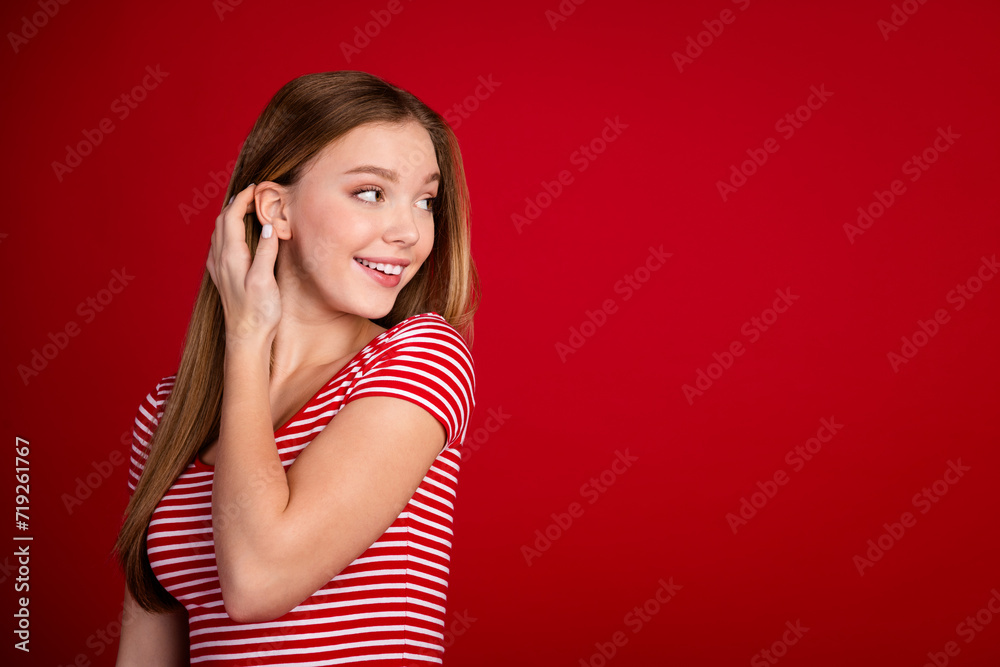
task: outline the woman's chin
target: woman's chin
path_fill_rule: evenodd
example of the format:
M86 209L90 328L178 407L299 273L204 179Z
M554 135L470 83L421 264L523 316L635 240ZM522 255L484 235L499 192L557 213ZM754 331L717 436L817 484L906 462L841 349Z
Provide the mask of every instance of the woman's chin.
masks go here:
M353 312L357 315L373 321L381 319L387 316L391 311L394 305L394 299L378 303L371 302L360 306Z

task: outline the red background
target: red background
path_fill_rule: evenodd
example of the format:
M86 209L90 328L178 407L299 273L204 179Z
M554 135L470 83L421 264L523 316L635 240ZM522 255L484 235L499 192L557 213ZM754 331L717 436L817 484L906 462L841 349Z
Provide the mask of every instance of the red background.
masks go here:
M31 441L30 531L10 528L2 567L4 651L12 644L14 534L31 534L31 653L26 665L112 664L124 583L108 556L126 499L127 465L117 465L70 513L64 501L89 474L118 458L139 402L157 379L174 371L222 194L185 221L182 205L196 207L215 173L226 169L264 104L287 80L312 71L360 68L404 87L441 112L466 104L465 118L453 113L473 199L473 248L485 289L473 344L479 387L460 487L449 611L458 620L444 662L449 665L745 665L782 639L786 621L810 628L779 660L782 665L923 665L952 640L960 650L948 663L967 667L1000 664L1000 616L969 637L958 625L984 608L998 586L998 279L988 280L959 310L954 291L1000 250L997 216L998 5L987 0L898 5L899 30L880 31L896 7L890 2L710 2L662 4L586 1L552 28L546 14L560 3L409 2L349 61L341 50L388 2L242 2L219 15L220 3L67 3L28 40L3 54L6 206L0 246L6 327L2 350L3 432ZM906 189L852 244L844 228L897 178ZM58 179L52 166L107 117L115 126L78 166ZM916 520L862 576L854 560L908 510ZM780 470L788 479L734 535L727 517ZM716 185L771 138L779 147L724 201ZM27 384L17 370L71 322L80 330ZM799 471L785 455L815 435L823 417L844 425ZM907 362L893 368L889 357L941 308L946 319ZM934 143L939 127L959 135L914 182L903 165ZM780 288L799 297L755 341L743 324L770 308ZM88 322L77 306L100 293L121 268L135 278ZM168 74L122 119L111 103L143 82L147 65ZM912 499L958 461L969 469L922 513ZM811 85L831 93L788 138L774 124L809 100ZM557 350L608 298L614 309L563 362ZM1 10L4 33L21 32L40 5L21 0ZM715 374L711 387L689 402L682 390L701 370ZM722 26L700 51L679 71L673 54ZM673 255L649 275L640 271L651 245ZM526 214L526 197L546 206L519 232L512 216ZM744 346L729 368L709 367L736 340ZM573 179L550 201L541 194L565 169ZM652 602L662 579L680 586L667 604ZM608 118L625 125L611 144L597 140ZM647 280L627 298L615 285L629 274ZM610 472L617 450L636 458L623 473ZM566 529L553 524L576 501L577 515ZM652 611L640 624L628 613L647 602ZM595 160L576 152L592 143Z

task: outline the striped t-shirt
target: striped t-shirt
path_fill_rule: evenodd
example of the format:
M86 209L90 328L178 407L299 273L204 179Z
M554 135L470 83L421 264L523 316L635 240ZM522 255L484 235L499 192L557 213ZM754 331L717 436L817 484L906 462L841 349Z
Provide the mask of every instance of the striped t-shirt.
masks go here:
M188 610L191 664L237 666L376 664L383 667L442 663L453 514L462 445L474 404L475 380L472 356L462 336L436 312L410 316L371 341L275 433L276 446L285 469L345 404L364 396L391 396L410 401L428 410L446 429L446 445L401 513L375 543L323 587L285 615L267 622L236 623L227 616L223 605L214 550L211 510L214 469L195 456L155 508L147 533L148 557L157 580ZM136 416L128 485L133 493L148 455L147 448L177 376L164 377L140 405Z

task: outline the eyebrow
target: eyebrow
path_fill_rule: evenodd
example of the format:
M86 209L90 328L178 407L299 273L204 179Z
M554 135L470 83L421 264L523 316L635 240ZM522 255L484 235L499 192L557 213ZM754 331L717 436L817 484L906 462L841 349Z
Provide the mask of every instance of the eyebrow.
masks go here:
M399 174L394 170L372 165L365 164L346 171L345 174L368 173L375 175L395 184L399 184ZM441 177L439 172L435 172L426 179L425 184L436 181L440 182Z

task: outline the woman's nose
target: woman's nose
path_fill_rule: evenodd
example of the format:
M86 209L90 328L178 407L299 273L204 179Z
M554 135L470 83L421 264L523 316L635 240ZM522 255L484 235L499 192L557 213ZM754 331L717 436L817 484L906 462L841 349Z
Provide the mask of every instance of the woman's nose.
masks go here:
M396 210L392 210L389 214L389 220L385 234L387 241L402 241L410 245L414 244L420 239L420 233L415 217L419 212L414 209L411 212L410 207L401 206Z

